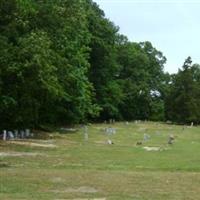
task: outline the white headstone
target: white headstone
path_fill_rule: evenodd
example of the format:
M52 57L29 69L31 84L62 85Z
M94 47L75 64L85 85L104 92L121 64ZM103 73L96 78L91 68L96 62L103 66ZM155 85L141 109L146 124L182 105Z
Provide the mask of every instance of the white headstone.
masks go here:
M107 141L109 145L113 144L113 143L110 139Z

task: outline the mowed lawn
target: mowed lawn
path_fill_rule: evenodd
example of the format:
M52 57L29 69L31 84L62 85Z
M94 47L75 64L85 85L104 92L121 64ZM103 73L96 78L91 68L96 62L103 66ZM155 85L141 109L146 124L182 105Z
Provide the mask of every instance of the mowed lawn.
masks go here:
M52 133L51 139L43 140L29 140L9 142L0 142L0 199L2 200L19 199L17 200L26 199L47 200L51 199L58 200L68 199L73 200L84 200L88 199L95 200L191 200L198 200L200 192L200 127L187 127L149 122L142 122L138 123L130 122L128 124L124 123L106 124L93 124L88 127L88 131L89 137L88 141L84 141L84 129L80 127L77 133ZM103 131L107 127L112 127L116 129L116 134L109 136ZM174 134L175 140L173 145L167 145L169 134ZM142 142L142 145L136 145L137 142L143 141L144 134L148 134L150 137L149 141ZM107 144L109 138L115 143L111 145Z

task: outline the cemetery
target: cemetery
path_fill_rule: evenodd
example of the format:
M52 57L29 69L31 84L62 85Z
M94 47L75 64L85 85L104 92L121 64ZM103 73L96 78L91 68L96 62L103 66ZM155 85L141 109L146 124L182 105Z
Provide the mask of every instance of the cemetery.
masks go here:
M132 199L143 200L194 199L198 199L198 191L200 191L200 178L199 174L200 170L199 160L200 154L200 134L199 136L200 127L196 126L186 126L163 123L155 122L130 121L128 122L122 122L95 124L87 124L71 128L59 128L52 132L46 134L50 136L43 139L35 138L32 130L5 130L1 133L0 146L0 199L6 200L15 199L42 199L40 200L54 199L87 200L121 200Z
M200 29L198 18L200 7L200 1L180 1L164 0L160 1L114 0L0 0L0 200L188 200L198 200L200 191L200 84L199 35Z

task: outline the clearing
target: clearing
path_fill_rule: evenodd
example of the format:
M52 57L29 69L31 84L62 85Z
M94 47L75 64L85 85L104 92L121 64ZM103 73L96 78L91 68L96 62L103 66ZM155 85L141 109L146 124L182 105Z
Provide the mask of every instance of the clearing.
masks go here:
M0 141L0 199L5 200L28 200L32 199L49 200L49 199L76 200L80 199L89 200L195 200L199 199L200 187L200 127L185 127L160 123L146 122L130 123L100 124L93 124L88 127L87 138L84 134L85 129L81 128L76 132L62 132L59 136L56 132L56 137L46 140L28 140L10 141L6 142ZM175 139L173 145L168 145L169 135L173 135ZM113 134L106 132L107 128L112 128L117 132Z

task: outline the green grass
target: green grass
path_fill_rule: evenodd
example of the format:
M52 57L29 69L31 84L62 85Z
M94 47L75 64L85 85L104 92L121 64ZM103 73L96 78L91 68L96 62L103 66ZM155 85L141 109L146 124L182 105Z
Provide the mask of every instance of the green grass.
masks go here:
M123 200L199 200L200 184L200 127L188 127L183 130L182 126L169 125L161 123L144 122L139 124L131 123L127 125L124 123L117 123L113 125L99 124L94 124L88 127L89 141L85 142L82 128L76 133L56 135L56 137L50 140L31 140L31 142L43 144L55 144L57 148L38 147L0 142L0 153L5 152L28 153L24 156L0 156L0 199L4 200L17 199L38 199L42 200L51 199L90 199ZM101 129L110 126L116 128L117 133L109 138L114 142L114 145L105 144L109 137ZM136 141L142 141L144 132L151 136L150 140L137 147ZM147 151L143 149L144 146L153 147L161 147L162 151ZM167 145L169 134L175 135L175 141L173 145ZM35 152L35 156L28 155ZM84 187L83 192L79 189Z

